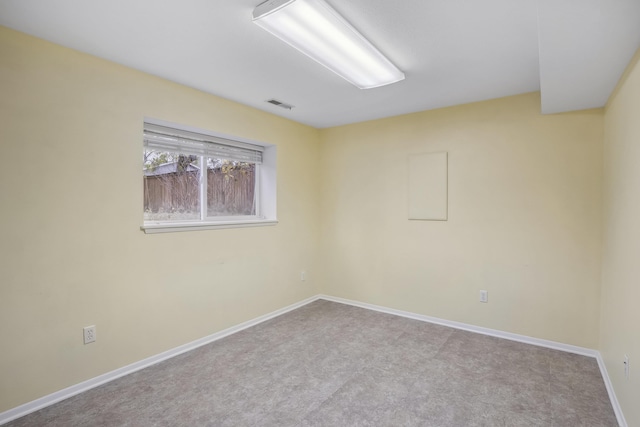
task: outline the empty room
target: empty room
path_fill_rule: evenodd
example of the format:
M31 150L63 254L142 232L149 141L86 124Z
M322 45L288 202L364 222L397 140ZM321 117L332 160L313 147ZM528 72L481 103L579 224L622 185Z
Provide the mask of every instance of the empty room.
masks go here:
M640 0L461 0L345 1L313 0L153 1L149 0L1 0L0 9L0 207L0 426L640 426L640 111Z

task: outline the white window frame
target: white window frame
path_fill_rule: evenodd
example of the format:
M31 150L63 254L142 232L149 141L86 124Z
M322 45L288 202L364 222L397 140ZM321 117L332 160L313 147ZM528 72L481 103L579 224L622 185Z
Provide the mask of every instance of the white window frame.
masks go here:
M277 224L276 211L276 145L264 143L192 127L149 118L144 119L144 130L159 127L169 128L177 134L197 134L205 138L201 139L232 147L256 147L262 151L262 163L256 163L255 181L256 191L256 215L240 216L207 217L206 188L206 167L200 167L200 184L199 189L201 216L200 220L161 221L148 221L143 219L143 224L140 228L146 233L160 233L245 227L267 226ZM206 154L198 154L201 159L201 165L205 164L206 158L213 156Z

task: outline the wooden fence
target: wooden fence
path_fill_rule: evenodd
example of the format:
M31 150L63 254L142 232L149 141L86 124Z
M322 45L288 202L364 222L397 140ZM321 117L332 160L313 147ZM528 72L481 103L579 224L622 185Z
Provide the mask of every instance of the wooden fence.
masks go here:
M255 215L254 199L255 179L255 167L251 167L226 171L219 169L207 169L207 207L209 216L240 215ZM144 209L146 213L194 213L199 214L199 171L189 171L191 172L173 173L144 177Z

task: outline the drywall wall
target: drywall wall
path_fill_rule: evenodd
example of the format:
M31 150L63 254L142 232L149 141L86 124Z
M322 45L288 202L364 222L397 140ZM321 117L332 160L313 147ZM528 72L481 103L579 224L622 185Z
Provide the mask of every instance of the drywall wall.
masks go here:
M598 338L601 237L601 200L603 109L548 116L540 115L539 93L513 97L322 130L322 284L326 294L505 331L596 349ZM408 221L408 158L410 154L448 151L448 221ZM479 303L479 290L489 291L489 303Z
M318 293L316 256L319 234L319 206L315 191L319 185L319 131L247 107L0 27L0 134L2 162L0 169L0 342L0 412L58 390L280 308ZM139 229L142 221L142 129L144 116L265 142L277 144L278 220L277 226L146 235ZM96 324L98 342L82 345L82 327ZM300 269L307 269L307 281L300 282Z
M640 312L637 305L640 300L640 132L640 50L631 62L616 91L607 104L605 112L604 151L604 189L603 193L604 221L601 328L600 339L600 350L629 427L640 425L640 330ZM629 380L624 377L623 359L625 354L629 356L630 365Z

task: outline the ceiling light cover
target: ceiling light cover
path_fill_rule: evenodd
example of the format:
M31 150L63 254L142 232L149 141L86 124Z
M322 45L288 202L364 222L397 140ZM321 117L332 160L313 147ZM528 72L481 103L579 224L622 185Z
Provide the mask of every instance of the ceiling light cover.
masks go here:
M361 89L373 88L393 83L404 79L405 75L353 27L323 0L268 0L255 8L253 12L253 22L321 64Z

